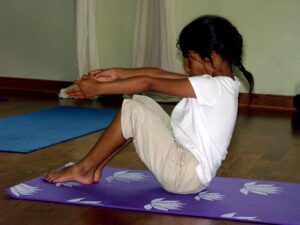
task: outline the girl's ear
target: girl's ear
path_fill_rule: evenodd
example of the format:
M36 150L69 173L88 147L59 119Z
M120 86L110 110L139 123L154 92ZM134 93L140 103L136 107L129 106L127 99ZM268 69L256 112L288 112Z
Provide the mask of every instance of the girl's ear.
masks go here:
M191 68L190 70L190 64L188 58L185 57L183 60L183 65L184 63L183 67L184 65L184 70L186 74L190 74L191 70L190 72Z

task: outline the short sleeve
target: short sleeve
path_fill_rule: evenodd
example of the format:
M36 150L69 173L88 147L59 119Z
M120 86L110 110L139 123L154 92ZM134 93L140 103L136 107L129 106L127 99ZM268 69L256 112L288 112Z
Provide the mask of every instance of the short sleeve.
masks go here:
M219 96L220 88L220 87L217 80L212 77L208 75L203 75L201 76L196 76L190 77L188 78L191 84L196 95L197 101L199 105L206 105L211 106L215 104Z

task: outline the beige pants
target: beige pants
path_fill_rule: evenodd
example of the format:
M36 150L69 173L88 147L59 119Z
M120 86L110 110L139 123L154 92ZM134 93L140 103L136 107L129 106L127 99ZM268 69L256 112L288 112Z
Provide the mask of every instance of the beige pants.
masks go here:
M127 99L123 101L121 113L121 123L123 135L126 139L133 138L133 143L140 158L154 175L163 188L169 192L185 194L199 192L205 187L200 181L196 171L197 161L192 154L177 143L172 135L170 119L169 115L153 100L147 96L134 95L132 99Z

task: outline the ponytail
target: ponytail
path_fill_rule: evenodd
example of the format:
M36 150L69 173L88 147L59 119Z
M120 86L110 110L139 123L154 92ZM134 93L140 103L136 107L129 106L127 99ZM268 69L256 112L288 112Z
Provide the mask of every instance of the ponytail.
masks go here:
M249 84L249 88L248 95L249 93L248 100L248 110L252 101L254 85L254 78L252 74L253 73L251 73L245 69L245 68L242 63L238 66L238 67L243 74L247 80Z
M244 66L241 64L240 63L239 67L238 67L243 74L247 80L249 84L249 92L248 92L251 97L254 87L254 80L253 76L250 72L246 70Z

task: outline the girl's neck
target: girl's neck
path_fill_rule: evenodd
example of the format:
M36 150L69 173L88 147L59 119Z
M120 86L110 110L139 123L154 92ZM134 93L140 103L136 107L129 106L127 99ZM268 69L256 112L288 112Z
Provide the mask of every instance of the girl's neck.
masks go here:
M212 72L212 76L225 76L233 78L233 73L232 66L226 61L223 60L219 61L220 62L214 64L214 71Z

